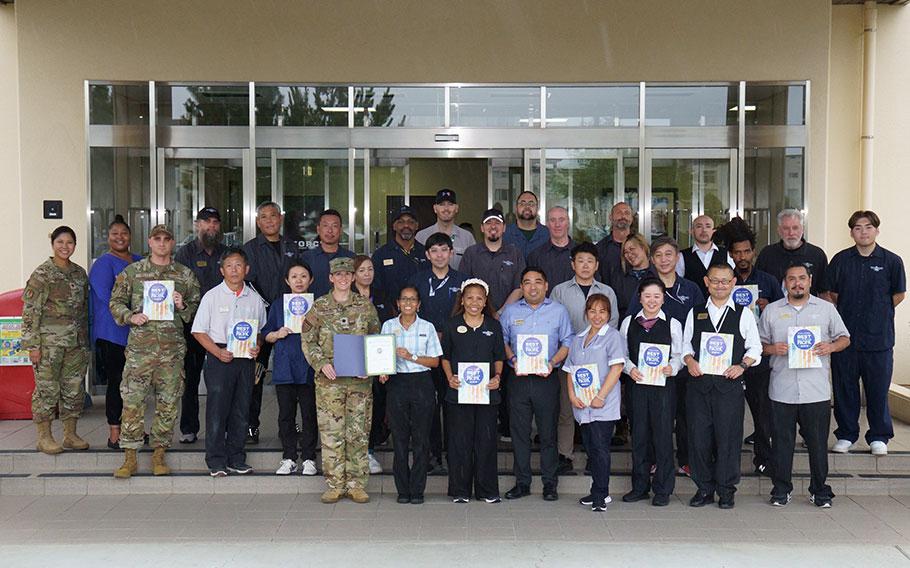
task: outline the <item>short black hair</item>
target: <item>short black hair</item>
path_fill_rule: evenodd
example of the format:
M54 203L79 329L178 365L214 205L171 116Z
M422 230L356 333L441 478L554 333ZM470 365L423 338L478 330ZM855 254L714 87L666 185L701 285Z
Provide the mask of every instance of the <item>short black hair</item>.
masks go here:
M75 244L77 241L76 234L72 228L64 225L65 226L59 226L51 233L50 238L52 244L61 234L70 234Z
M710 265L707 270L706 274L710 272L713 269L721 269L728 270L735 274L734 269L728 263L724 262L715 262Z
M650 249L650 253L652 257L655 253L657 249L663 246L671 246L677 254L679 251L679 245L677 241L673 238L668 236L662 236L653 240Z
M313 276L313 272L311 268L307 262L294 260L290 262L285 273L285 278L289 277L290 272L293 268L300 267L305 269L312 280Z
M417 286L412 284L407 284L401 288L398 294L398 299L400 299L402 294L405 290L413 290L417 296L419 303L421 300L421 294Z
M434 246L441 245L445 245L452 249L454 248L452 238L448 234L441 232L435 232L426 239L424 246L427 251Z
M785 275L793 268L802 268L806 271L807 275L811 278L812 274L811 270L808 264L803 262L793 261L786 266L784 274Z
M220 263L222 263L231 256L238 255L243 259L244 263L249 264L247 255L243 249L239 247L235 246L227 246L223 252L220 257Z
M521 282L527 274L531 272L535 272L540 274L546 283L548 280L545 271L541 267L537 266L528 266L521 272L520 279Z
M658 278L652 277L646 277L641 280L638 286L637 293L640 296L645 289L650 286L655 286L659 287L662 293L666 293L666 287L662 280Z
M848 221L848 227L852 230L861 218L866 218L873 227L878 228L880 227L880 218L876 213L870 210L856 210L850 217Z
M330 216L334 216L338 218L339 222L343 223L343 219L340 213L335 209L330 208L323 211L318 215L317 222L318 223L322 222L323 217Z
M587 253L593 255L597 260L598 256L598 252L596 246L592 243L588 241L585 241L578 244L571 249L570 254L570 259L574 261L578 253Z
M535 197L535 201L539 204L539 199L537 195L532 191L528 190L524 190L520 192L516 198L516 203L520 200L523 195L528 194L534 197Z

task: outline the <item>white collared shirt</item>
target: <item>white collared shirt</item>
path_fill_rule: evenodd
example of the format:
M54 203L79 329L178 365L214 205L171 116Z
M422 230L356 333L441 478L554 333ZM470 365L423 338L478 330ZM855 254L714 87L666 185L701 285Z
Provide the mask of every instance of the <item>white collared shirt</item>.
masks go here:
M745 352L743 356L753 359L752 367L756 365L761 361L762 346L756 321L751 310L743 309L740 318L739 331L745 342ZM731 295L722 307L717 307L709 297L706 304L709 317L716 330L727 310L735 310L736 306ZM684 349L682 356L690 355L694 357L695 353L692 344L694 332L693 310L690 310L687 316L683 335ZM741 362L733 361L734 366Z
M249 286L245 285L238 295L223 282L212 289L203 296L195 316L191 330L194 333L205 333L217 344L227 344L228 330L232 321L239 319L257 319L257 331L262 329L267 321L265 303L258 293Z
M670 348L670 357L668 363L672 369L672 375L676 375L683 365L682 360L684 348L684 338L681 324L675 319L670 318L671 343ZM628 341L628 330L633 317L628 315L623 321L620 327L620 333L625 340ZM630 359L630 355L627 352L624 368L625 374L630 374L631 370L637 367ZM656 316L660 319L666 321L667 317L661 309ZM639 317L645 317L644 311L641 310L636 314L635 319Z
M697 245L693 245L691 249L701 261L705 268L705 269L709 268L710 262L714 252L719 250L716 244L712 242L711 247L706 251L702 251ZM685 260L683 254L679 254L676 269L677 274L681 277L684 277L685 273ZM728 252L727 257L727 262L735 271L735 264Z

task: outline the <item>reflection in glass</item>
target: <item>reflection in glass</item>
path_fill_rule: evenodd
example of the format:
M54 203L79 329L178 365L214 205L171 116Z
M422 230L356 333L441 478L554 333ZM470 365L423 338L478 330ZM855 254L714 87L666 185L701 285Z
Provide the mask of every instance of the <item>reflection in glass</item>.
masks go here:
M518 196L523 189L523 164L521 158L492 158L490 164L492 177L493 207L503 212L507 222L515 222L514 207ZM480 229L480 220L474 219L465 219L472 224L472 229L478 242L483 238Z
M90 124L105 125L148 125L149 121L148 86L143 84L135 85L113 85L93 84L89 86L90 108Z
M130 226L132 231L131 246L134 253L142 254L147 251L147 239L150 228L150 194L149 157L147 149L98 147L90 149L90 164L91 174L90 197L91 204L90 217L90 230L91 234L90 253L92 260L108 251L107 238L108 226L119 213Z
M395 127L444 127L445 100L444 87L356 87L354 91L355 95L354 108L354 126Z
M758 85L746 84L746 103L745 107L746 125L805 125L805 85Z
M651 164L652 172L652 192L651 239L662 236L671 236L679 242L681 249L692 245L690 232L691 222L700 210L714 219L716 225L726 222L729 216L730 182L730 161L726 159L654 159Z
M744 161L745 182L744 193L744 218L750 224L757 234L758 248L778 240L776 213L787 208L804 209L804 149L797 147L790 148L759 148L747 149Z
M639 120L639 86L617 86L615 87L547 87L546 94L547 108L547 128L560 127L637 127Z
M452 126L501 127L540 127L540 87L451 87L450 92L450 118Z
M243 224L243 175L242 160L238 158L223 159L167 158L164 165L166 222L174 233L178 246L191 242L194 237L193 221L199 209L208 206L217 208L221 215L224 244L231 246L240 246L244 243Z
M331 126L348 127L348 88L341 86L269 86L257 85L255 89L256 101L256 125L261 126Z
M404 204L406 176L408 165L408 158L372 158L370 166L370 214L371 226L370 245L372 251L386 243L394 236L391 232L391 216L393 212Z
M738 101L738 86L646 86L645 125L659 127L684 126L717 126L736 125L738 121L738 112L736 108Z
M161 85L156 88L158 125L165 126L190 125L195 126L249 126L249 88L245 85L184 86L178 85Z

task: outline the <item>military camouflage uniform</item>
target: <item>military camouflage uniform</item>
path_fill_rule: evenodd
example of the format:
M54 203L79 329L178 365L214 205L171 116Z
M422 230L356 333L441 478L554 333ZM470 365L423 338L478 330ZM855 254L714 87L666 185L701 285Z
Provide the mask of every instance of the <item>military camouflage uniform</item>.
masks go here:
M68 269L62 269L49 259L40 265L30 276L23 294L24 303L21 332L22 350L40 349L41 357L35 368L35 388L32 398L32 413L34 422L51 421L59 404L60 419L79 418L83 409L85 393L84 381L88 363L88 278L85 269L71 262Z
M321 440L322 467L328 486L333 489L344 491L355 488L365 489L369 474L367 451L372 411L372 381L353 377L338 377L332 382L321 371L322 367L334 361L333 334L365 335L379 333L380 325L376 311L369 299L353 293L346 303L338 303L330 293L315 301L305 320L301 337L304 354L315 371L317 419Z
M140 449L143 444L145 407L148 396L154 394L156 401L155 419L150 432L151 447L169 447L184 388L184 371L183 362L186 349L183 324L190 322L200 302L200 290L198 281L190 269L172 260L168 266L157 266L147 257L128 266L117 277L112 292L109 306L116 324L131 326L125 353L126 363L120 390L123 400L120 446L125 449ZM144 287L142 282L151 280L174 280L174 290L182 294L185 307L181 310L175 310L175 319L171 321L149 321L140 327L129 323L130 316L142 312Z

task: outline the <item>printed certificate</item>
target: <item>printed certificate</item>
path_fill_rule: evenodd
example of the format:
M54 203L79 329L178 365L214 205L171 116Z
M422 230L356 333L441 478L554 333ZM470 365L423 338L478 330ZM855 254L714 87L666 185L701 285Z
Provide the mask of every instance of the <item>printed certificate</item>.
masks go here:
M572 367L567 371L572 378L575 395L584 402L586 406L590 406L594 398L598 393L602 385L597 363L592 364L585 364Z
M170 280L164 280L162 281L143 281L143 308L142 313L147 316L149 320L158 321L173 321L175 308L173 294L174 296L174 281Z
M644 377L638 384L657 386L666 386L666 376L662 373L661 369L669 364L670 346L665 344L641 343L638 356L638 368Z
M751 309L757 320L760 316L759 310L756 302L759 297L758 285L742 285L740 286L736 286L732 292L732 297L735 304Z
M290 329L292 333L301 333L303 318L312 306L314 301L313 294L307 293L303 294L283 294L284 320L284 325Z
M490 393L488 388L490 377L490 363L481 363L459 362L457 372L460 383L458 391L458 404L490 404Z
M549 372L548 363L548 336L544 334L518 334L516 344L518 352L516 353L517 359L515 371L519 375L534 375L547 376Z
M701 339L699 363L701 370L704 374L717 375L722 375L732 364L732 356L733 334L709 333L706 332L701 334Z
M397 373L396 363L397 359L395 335L390 334L364 336L363 340L364 344L365 370L367 376L390 375Z
M238 319L232 321L230 325L227 344L227 348L236 358L245 358L249 359L253 358L250 352L257 344L258 328L258 319Z
M788 368L793 369L821 368L822 364L821 359L814 353L813 348L819 340L821 336L821 330L820 326L806 326L802 327L788 327Z

